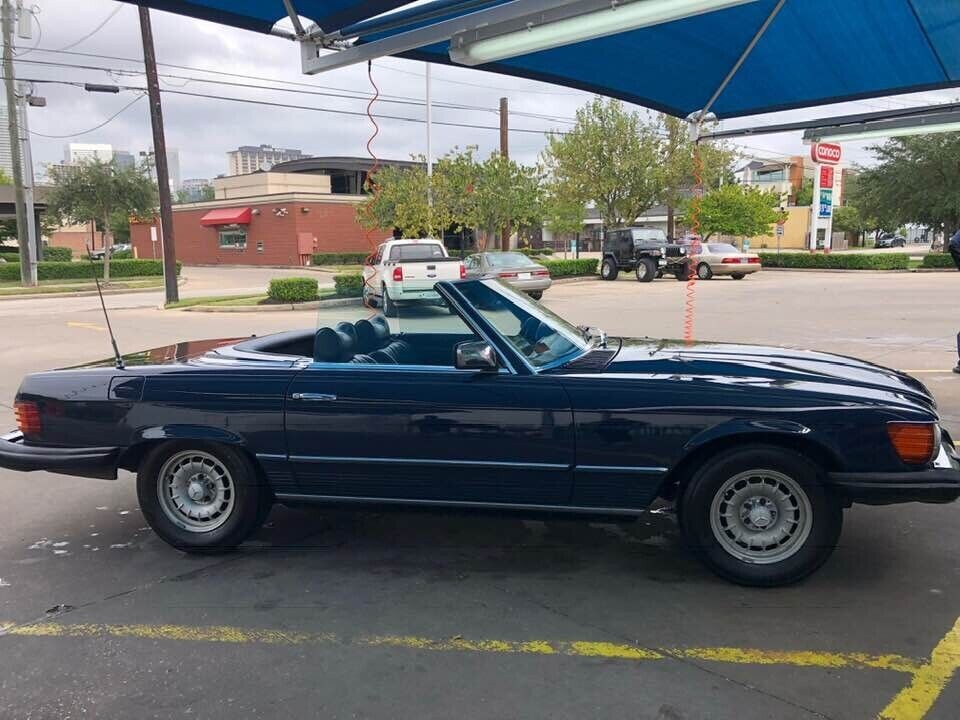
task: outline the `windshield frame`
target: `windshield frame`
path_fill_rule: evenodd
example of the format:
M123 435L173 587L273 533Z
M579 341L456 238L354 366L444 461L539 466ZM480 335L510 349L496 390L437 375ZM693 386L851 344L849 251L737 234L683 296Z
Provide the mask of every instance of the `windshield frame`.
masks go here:
M511 365L518 370L523 369L525 374L539 374L571 362L595 348L600 340L543 306L498 278L476 278L464 280L439 282L435 287L439 293L448 299L466 322L485 330L480 334L489 338L499 354L506 355ZM575 349L542 365L535 365L491 322L470 301L457 286L483 284L495 290L507 302L534 316L560 333L574 345Z

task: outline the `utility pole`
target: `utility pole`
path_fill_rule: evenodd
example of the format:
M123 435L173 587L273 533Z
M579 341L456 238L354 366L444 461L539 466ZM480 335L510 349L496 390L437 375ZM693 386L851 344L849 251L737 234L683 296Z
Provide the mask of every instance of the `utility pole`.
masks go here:
M499 103L500 137L500 153L503 158L509 158L508 113L508 99L502 96ZM508 251L510 248L510 239L511 229L508 227L501 231L500 245L502 251Z
M425 101L426 123L426 159L427 181L428 182L427 193L428 208L430 209L430 216L428 219L432 227L432 218L433 196L432 185L433 165L432 142L432 106L431 83L431 67L430 63L425 63ZM441 231L439 240L443 241L443 231Z
M28 120L28 105L34 103L40 106L45 106L45 99L33 96L29 83L19 82L18 111L20 115L20 127L22 156L24 168L24 191L28 241L34 249L34 257L38 263L43 259L43 253L42 234L39 232L35 207L35 184L30 136Z
M19 121L19 108L16 96L12 40L14 17L14 10L9 0L2 0L3 59L3 65L9 140L12 160L18 240L21 262L21 281L24 286L32 286L37 284L37 270L34 250L29 240L24 188Z
M149 9L142 5L138 7L150 109L154 149L154 159L158 185L164 273L166 302L171 303L179 300L176 267L176 258L171 197L159 86Z

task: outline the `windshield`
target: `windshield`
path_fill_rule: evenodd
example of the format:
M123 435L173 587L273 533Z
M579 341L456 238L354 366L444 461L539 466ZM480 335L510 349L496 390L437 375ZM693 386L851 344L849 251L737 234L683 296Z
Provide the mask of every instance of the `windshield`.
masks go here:
M493 268L509 268L533 266L537 264L521 253L507 252L502 253L489 253L487 256L487 264Z
M730 244L720 243L713 243L707 245L709 252L714 254L733 253L739 253L740 251L734 246Z
M445 257L442 246L436 243L411 243L413 244L396 245L391 250L389 260L425 260L436 259Z
M458 284L457 288L498 332L536 369L543 369L566 362L589 348L592 343L585 333L545 308L525 294L514 290L499 280L483 280Z
M632 236L635 241L651 241L666 242L666 234L661 230L654 228L645 228L641 229L632 229Z

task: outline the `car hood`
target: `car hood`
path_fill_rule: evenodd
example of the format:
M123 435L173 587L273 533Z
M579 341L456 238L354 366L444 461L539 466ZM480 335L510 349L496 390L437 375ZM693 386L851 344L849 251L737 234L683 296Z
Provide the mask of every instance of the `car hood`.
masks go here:
M858 359L834 354L772 346L709 342L701 342L688 345L680 341L623 338L617 353L606 367L605 373L617 374L670 375L688 377L700 377L713 382L799 390L844 396L852 400L900 404L935 411L935 402L931 394L921 382L903 373Z

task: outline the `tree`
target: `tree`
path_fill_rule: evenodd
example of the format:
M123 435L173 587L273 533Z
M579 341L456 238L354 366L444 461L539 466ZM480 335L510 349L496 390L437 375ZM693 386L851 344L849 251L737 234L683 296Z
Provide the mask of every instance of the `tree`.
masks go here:
M215 199L215 192L212 185L209 184L199 187L199 197L195 197L191 192L183 189L177 190L174 204L183 204L197 202L211 201Z
M476 226L476 202L475 189L478 182L479 166L474 156L475 146L469 146L463 151L456 147L438 160L434 167L432 188L434 204L446 206L449 215L450 229L460 234L460 248L462 253L464 249L466 231Z
M795 206L808 206L812 205L813 199L813 179L804 179L802 182L801 187L797 192L795 198Z
M548 135L548 145L542 156L543 165L554 182L562 185L561 196L584 205L593 204L599 212L605 227L615 227L631 223L657 201L661 190L660 175L657 169L660 157L660 143L655 122L644 122L636 112L628 112L619 101L595 99L577 110L575 127L565 135Z
M498 236L510 228L515 228L519 235L532 228L541 226L542 220L542 209L540 179L536 168L523 166L495 152L477 166L477 182L472 194L473 200L473 224L489 237Z
M4 169L0 168L0 185L12 185L13 181Z
M661 118L661 156L659 166L660 202L667 207L667 235L675 237L674 217L675 211L689 195L696 183L694 155L698 145L690 138L689 125L685 120L665 115ZM701 181L705 188L717 187L722 179L726 180L732 173L732 167L737 155L726 143L705 141L698 144L702 166Z
M95 160L77 165L51 167L49 172L53 185L48 195L48 214L62 222L74 224L96 222L103 233L105 251L104 258L104 280L109 283L110 249L113 244L111 220L116 214L150 216L155 213L157 204L157 189L145 167L121 168L115 164Z
M449 210L444 203L435 203L432 208L428 201L430 184L422 155L412 158L424 164L407 167L385 166L367 181L368 199L357 208L357 218L362 226L369 229L382 228L397 228L406 237L442 237L445 230L451 223Z
M701 201L699 220L701 232L705 240L715 234L749 237L770 234L774 223L781 219L781 214L778 209L779 197L776 192L765 192L753 187L736 184L727 184L706 194ZM688 222L690 217L690 201L686 202L684 211Z
M833 215L832 225L835 230L856 235L859 239L866 229L863 220L858 209L851 205L845 205L834 208Z

